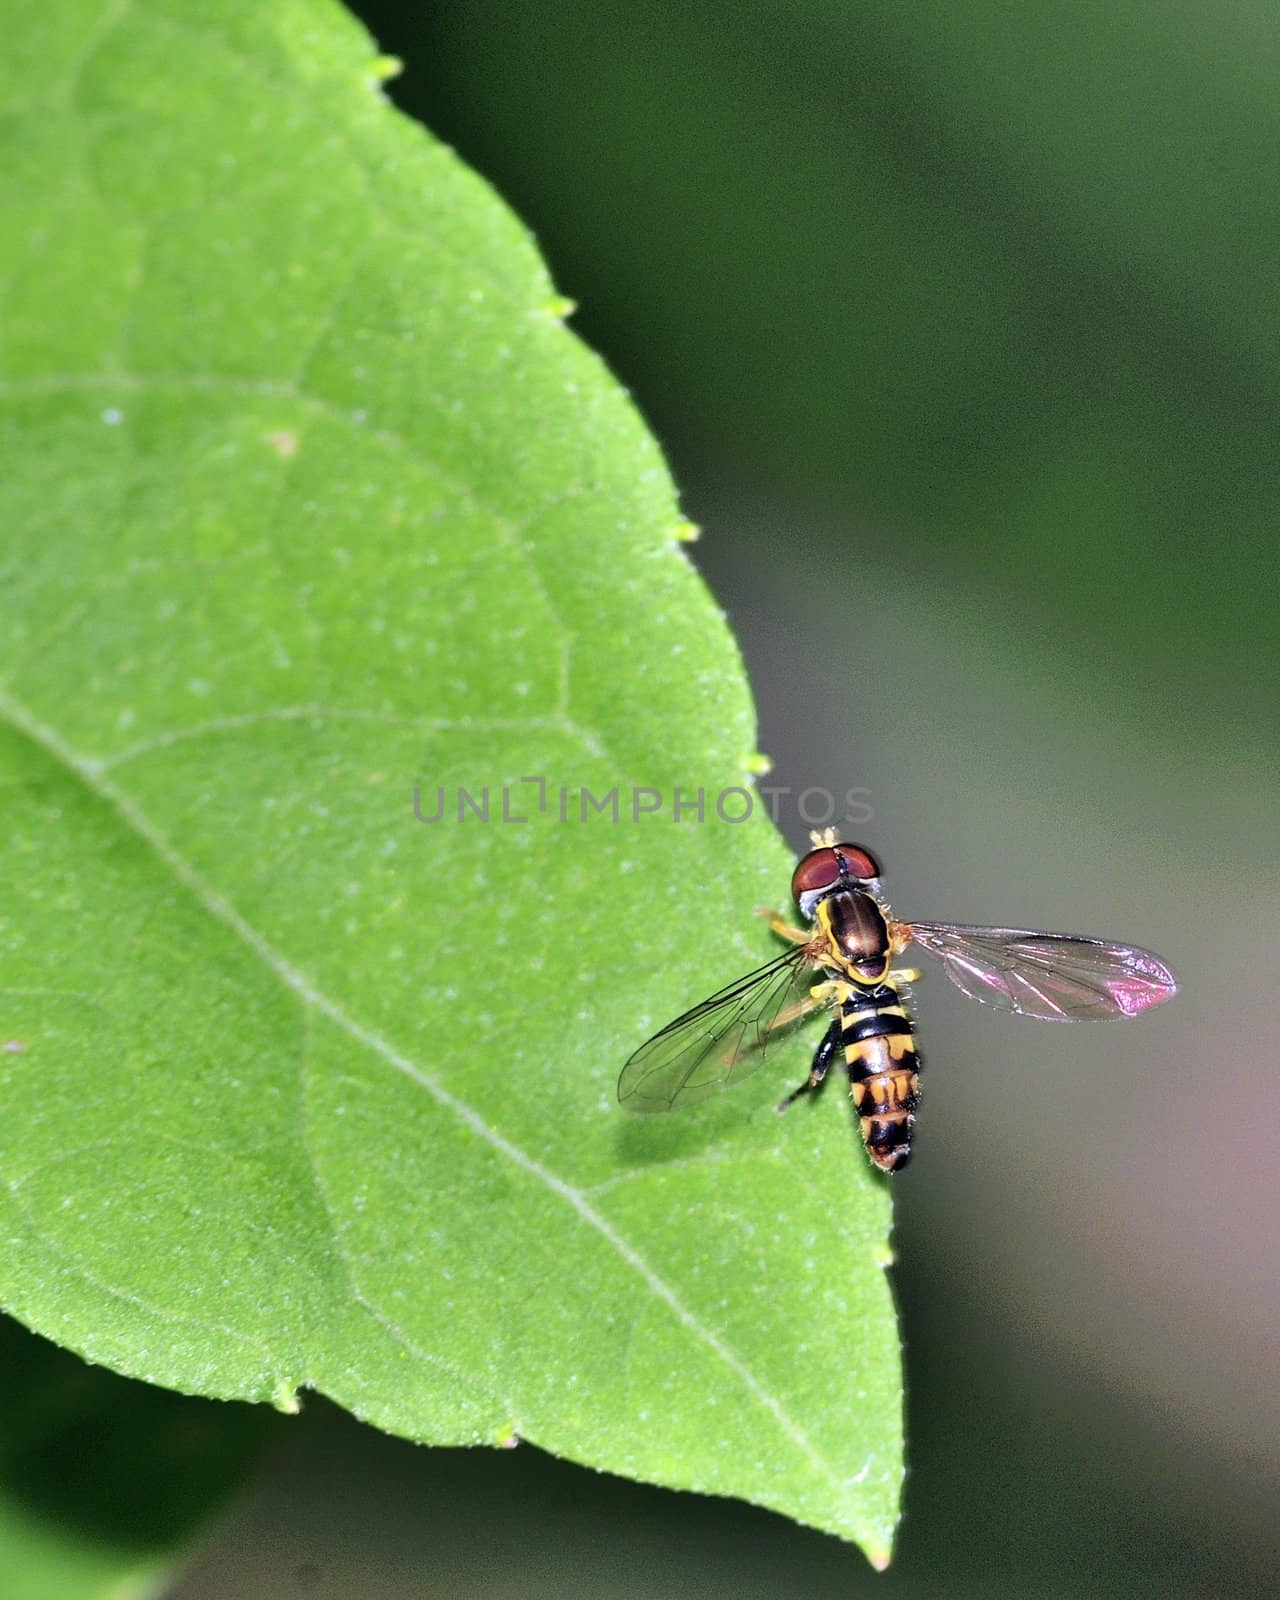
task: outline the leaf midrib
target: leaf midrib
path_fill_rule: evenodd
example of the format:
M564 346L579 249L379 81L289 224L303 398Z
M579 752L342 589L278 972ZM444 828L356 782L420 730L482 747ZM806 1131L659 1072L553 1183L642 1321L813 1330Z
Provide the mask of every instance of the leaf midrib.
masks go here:
M298 1000L327 1017L337 1027L423 1089L470 1130L571 1207L597 1233L692 1335L701 1340L744 1386L750 1396L769 1413L781 1432L797 1447L834 1492L842 1496L845 1485L798 1424L739 1356L681 1300L674 1290L575 1185L568 1182L504 1136L467 1103L378 1034L355 1019L281 955L244 917L185 860L124 789L110 779L93 760L81 757L55 730L43 723L7 691L0 688L0 720L41 749L118 817L212 918L226 926Z

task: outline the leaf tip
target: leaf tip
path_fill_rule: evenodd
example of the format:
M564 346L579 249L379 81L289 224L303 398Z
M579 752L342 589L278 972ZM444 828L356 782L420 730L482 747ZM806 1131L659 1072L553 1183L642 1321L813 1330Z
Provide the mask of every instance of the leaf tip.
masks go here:
M873 1247L873 1258L878 1265L886 1270L896 1264L896 1252L886 1243L879 1243Z
M559 321L563 321L572 316L577 309L577 303L574 299L564 296L556 296L550 302L546 308L550 315Z
M682 543L695 543L701 538L701 527L689 519L682 519L673 527L672 536L675 541Z
M744 765L746 771L753 776L757 777L766 775L774 769L772 760L766 753L756 751L751 753L745 758Z
M499 1435L496 1441L497 1447L503 1449L515 1449L521 1442L520 1435L513 1426L509 1426Z
M877 1572L882 1572L888 1569L892 1559L892 1551L885 1547L869 1545L865 1547L868 1560Z
M379 84L387 82L399 76L404 71L404 63L402 59L390 54L384 54L376 57L372 64L372 68L375 82Z

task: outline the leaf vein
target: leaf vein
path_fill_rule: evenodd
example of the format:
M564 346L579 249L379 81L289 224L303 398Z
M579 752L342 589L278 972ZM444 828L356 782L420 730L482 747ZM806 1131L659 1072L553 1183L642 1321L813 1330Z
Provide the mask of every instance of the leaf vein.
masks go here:
M19 1192L21 1180L14 1180L5 1175L2 1180L15 1208L41 1244L67 1268L83 1281L111 1298L133 1306L149 1315L171 1323L207 1329L225 1335L235 1342L260 1353L265 1369L272 1365L265 1347L236 1328L187 1311L179 1311L160 1306L107 1281L70 1256L49 1238L25 1204Z
M559 717L481 718L468 716L450 718L379 712L357 708L338 708L315 704L273 707L210 719L181 728L161 731L102 758L83 757L87 770L99 776L127 763L173 746L275 722L343 720L397 727L424 732L522 732L528 729L572 733L577 731Z
M589 1201L589 1197L499 1132L472 1107L319 989L250 925L224 896L206 882L141 810L128 793L90 765L57 734L8 695L0 691L0 715L65 768L114 811L203 906L207 913L234 933L288 989L422 1089L485 1142L567 1204L590 1229L594 1230L692 1336L704 1344L737 1379L755 1402L772 1417L779 1430L835 1490L843 1491L845 1484L802 1429L742 1358L689 1308L643 1256Z
M313 1190L326 1219L333 1253L346 1279L352 1299L409 1355L446 1374L463 1388L485 1396L507 1416L515 1409L509 1400L443 1358L423 1348L410 1338L399 1324L370 1300L359 1285L355 1267L346 1248L315 1157L308 1130L307 1095L308 1064L312 1038L312 1007L302 1000L302 1037L299 1055L299 1137L312 1180Z

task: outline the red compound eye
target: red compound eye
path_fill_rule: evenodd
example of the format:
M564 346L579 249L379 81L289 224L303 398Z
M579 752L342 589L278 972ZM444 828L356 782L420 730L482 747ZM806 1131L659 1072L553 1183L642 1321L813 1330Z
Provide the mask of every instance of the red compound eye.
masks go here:
M792 894L797 900L803 895L830 888L842 877L861 879L877 878L880 874L879 866L872 855L859 845L841 843L833 846L825 846L812 850L799 861L794 871L792 881Z
M841 875L840 865L833 847L823 847L811 851L799 861L793 873L792 884L792 894L797 900L804 894L831 887Z
M839 843L834 848L836 853L844 858L847 875L860 879L871 879L880 877L880 865L871 853L859 845L852 843Z

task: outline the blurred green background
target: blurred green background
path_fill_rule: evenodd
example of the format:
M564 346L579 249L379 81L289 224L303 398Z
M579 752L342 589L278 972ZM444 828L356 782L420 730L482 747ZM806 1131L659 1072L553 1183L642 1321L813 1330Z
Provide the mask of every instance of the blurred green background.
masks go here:
M372 1434L319 1404L281 1430L267 1473L173 1597L505 1595L1272 1595L1280 1498L1277 1248L1280 1024L1276 1015L1277 412L1280 407L1280 32L1271 6L903 0L891 3L562 0L560 5L367 2L356 9L407 70L390 92L493 182L536 233L585 339L605 354L662 439L704 540L692 551L742 641L778 786L863 787L896 908L905 915L1079 929L1152 944L1184 979L1177 1002L1129 1027L1054 1029L988 1013L929 981L918 996L928 1079L919 1160L899 1186L898 1282L908 1354L911 1479L896 1566L878 1578L855 1550L762 1512L598 1478L534 1452L427 1452Z

